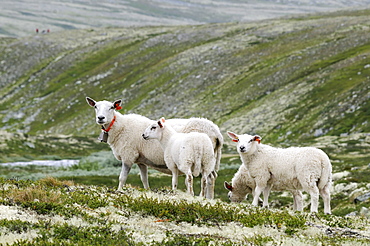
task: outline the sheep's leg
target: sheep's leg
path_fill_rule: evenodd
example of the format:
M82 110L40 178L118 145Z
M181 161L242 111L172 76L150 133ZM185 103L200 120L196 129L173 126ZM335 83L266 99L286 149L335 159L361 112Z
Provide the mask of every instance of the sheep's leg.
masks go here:
M268 208L269 206L268 200L270 192L272 188L272 185L267 185L263 191L263 197L264 195L263 203L263 207L264 207Z
M322 196L324 203L324 213L329 214L331 214L330 197L330 193L329 186L327 185L322 189L320 189L320 195Z
M207 179L206 196L206 198L211 199L215 198L214 197L214 193L215 181L217 177L217 173L216 171L212 171L208 176Z
M255 189L253 200L252 205L254 206L258 206L258 204L259 198L261 194L265 187L264 187L257 185Z
M292 191L293 197L293 210L296 211L297 211L297 202L296 193Z
M132 164L129 164L122 162L122 167L121 172L119 178L119 183L117 191L118 189L118 191L122 191L122 187L125 185L127 178L132 166Z
M311 205L310 209L311 213L317 213L318 211L318 203L319 195L319 191L318 187L315 186L315 187L310 188L309 192L311 199Z
M172 190L176 190L178 185L178 171L179 170L175 169L170 171L172 171Z
M146 165L142 164L138 164L140 170L140 174L141 180L145 189L149 189L148 176L148 170Z
M206 199L207 193L207 187L208 175L207 175L203 173L202 172L201 183L201 192L200 196L203 197L205 197Z
M302 211L303 209L303 203L302 196L302 192L298 190L293 190L291 191L293 195L293 210L296 211Z
M187 185L187 190L190 195L194 196L193 185L193 177L191 169L189 169L186 175L185 181L186 187Z
M252 196L254 199L255 193L255 189L252 189ZM263 203L263 201L259 196L258 201L259 203ZM249 194L245 195L248 196L248 195ZM247 198L247 197L246 196L246 198Z

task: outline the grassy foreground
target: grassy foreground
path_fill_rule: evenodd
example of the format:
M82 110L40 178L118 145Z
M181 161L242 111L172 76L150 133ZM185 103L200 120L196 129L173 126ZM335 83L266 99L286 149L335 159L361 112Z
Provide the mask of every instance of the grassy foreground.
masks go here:
M293 212L289 209L270 209L254 208L247 204L230 204L219 199L207 200L197 197L191 197L180 191L172 191L166 188L151 190L146 190L127 186L121 194L108 186L78 185L70 181L63 181L53 178L47 178L36 181L12 180L1 179L0 196L0 243L11 245L171 245L276 245L280 244L343 245L364 245L370 243L370 220L362 217L341 217L330 215Z

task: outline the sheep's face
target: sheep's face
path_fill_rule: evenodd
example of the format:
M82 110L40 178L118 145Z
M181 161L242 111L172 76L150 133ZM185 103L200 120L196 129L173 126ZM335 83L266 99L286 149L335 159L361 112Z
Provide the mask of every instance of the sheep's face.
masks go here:
M243 187L246 189L238 189L232 186L232 185L225 181L224 183L224 187L228 190L229 190L228 195L228 197L232 203L233 202L239 203L246 199L247 195L252 193L252 192L251 188L247 187Z
M240 135L235 134L235 133L227 131L228 136L233 140L231 141L237 142L237 150L239 154L253 154L257 149L257 147L260 142L262 138L260 136L256 135L254 136L246 134Z
M236 193L236 192L229 191L228 194L229 200L232 202L239 203L245 200L246 199L246 195Z
M95 108L96 116L96 123L100 125L104 125L109 123L113 120L114 116L114 112L117 108L117 110L121 109L121 100L118 100L114 102L105 101L101 101L97 102L92 99L88 97L86 99L89 105Z
M156 139L160 140L161 139L164 126L165 120L164 118L161 118L159 121L147 127L143 134L142 133L142 137L146 140L152 139Z

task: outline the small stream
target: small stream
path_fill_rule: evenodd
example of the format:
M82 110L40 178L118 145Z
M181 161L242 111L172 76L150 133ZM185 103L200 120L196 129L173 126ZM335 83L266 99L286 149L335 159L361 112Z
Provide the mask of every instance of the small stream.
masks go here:
M69 167L75 165L79 163L79 160L32 160L34 161L20 162L14 162L4 163L0 163L1 166L26 166L30 165L43 166L63 167Z

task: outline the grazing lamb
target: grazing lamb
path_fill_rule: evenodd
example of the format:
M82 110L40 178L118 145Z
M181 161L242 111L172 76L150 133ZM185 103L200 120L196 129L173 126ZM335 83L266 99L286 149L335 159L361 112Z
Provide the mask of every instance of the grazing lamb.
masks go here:
M243 163L248 170L250 175L254 180L256 184L254 196L252 204L257 207L259 197L263 190L264 199L263 204L266 208L268 205L268 197L271 189L274 182L278 182L280 187L284 187L290 190L303 190L309 193L311 198L311 212L318 212L318 206L319 192L324 200L324 212L329 214L331 213L330 202L330 192L332 168L329 158L323 151L312 147L305 147L277 148L266 145L260 143L261 139L258 135L253 136L246 134L240 135L230 132L226 132L233 141L238 143L237 148Z
M144 188L149 189L147 171L147 166L151 167L163 173L172 174L165 164L163 151L158 141L154 140L147 141L142 138L142 134L147 126L155 122L143 116L135 114L131 114L123 115L115 110L121 109L121 99L114 102L104 101L97 102L86 96L87 103L91 106L95 108L96 114L96 123L102 126L102 132L101 141L106 141L110 146L115 157L122 162L122 169L119 178L118 190L120 191L125 184L129 173L134 162L139 166L141 178ZM217 162L215 171L211 174L216 178L221 156L221 150L223 143L223 137L217 125L207 119L199 118L191 118L189 119L170 119L166 121L177 131L182 132L194 132L196 131L206 133L212 141L213 147ZM214 187L214 183L209 185Z
M246 165L242 164L237 171L234 176L230 184L225 181L224 184L225 188L229 191L228 196L231 202L240 202L244 200L248 194L254 195L254 191L256 186L255 180L251 177L247 168ZM300 190L289 190L293 195L293 209L297 211L302 211L303 208L302 193ZM282 191L287 189L280 186L279 182L273 179L272 184L272 189L276 191Z
M197 177L202 173L201 184L201 196L208 198L212 198L213 191L209 190L208 184L213 183L212 179L214 178L212 174L215 168L216 160L214 156L214 152L212 143L209 137L204 133L195 132L185 133L179 133L175 131L173 127L166 123L165 119L162 117L158 122L150 125L147 128L142 135L145 140L154 139L158 140L164 151L164 155L165 163L172 173L172 189L177 189L179 172L186 174L185 183L189 194L194 196L193 185L193 176Z

